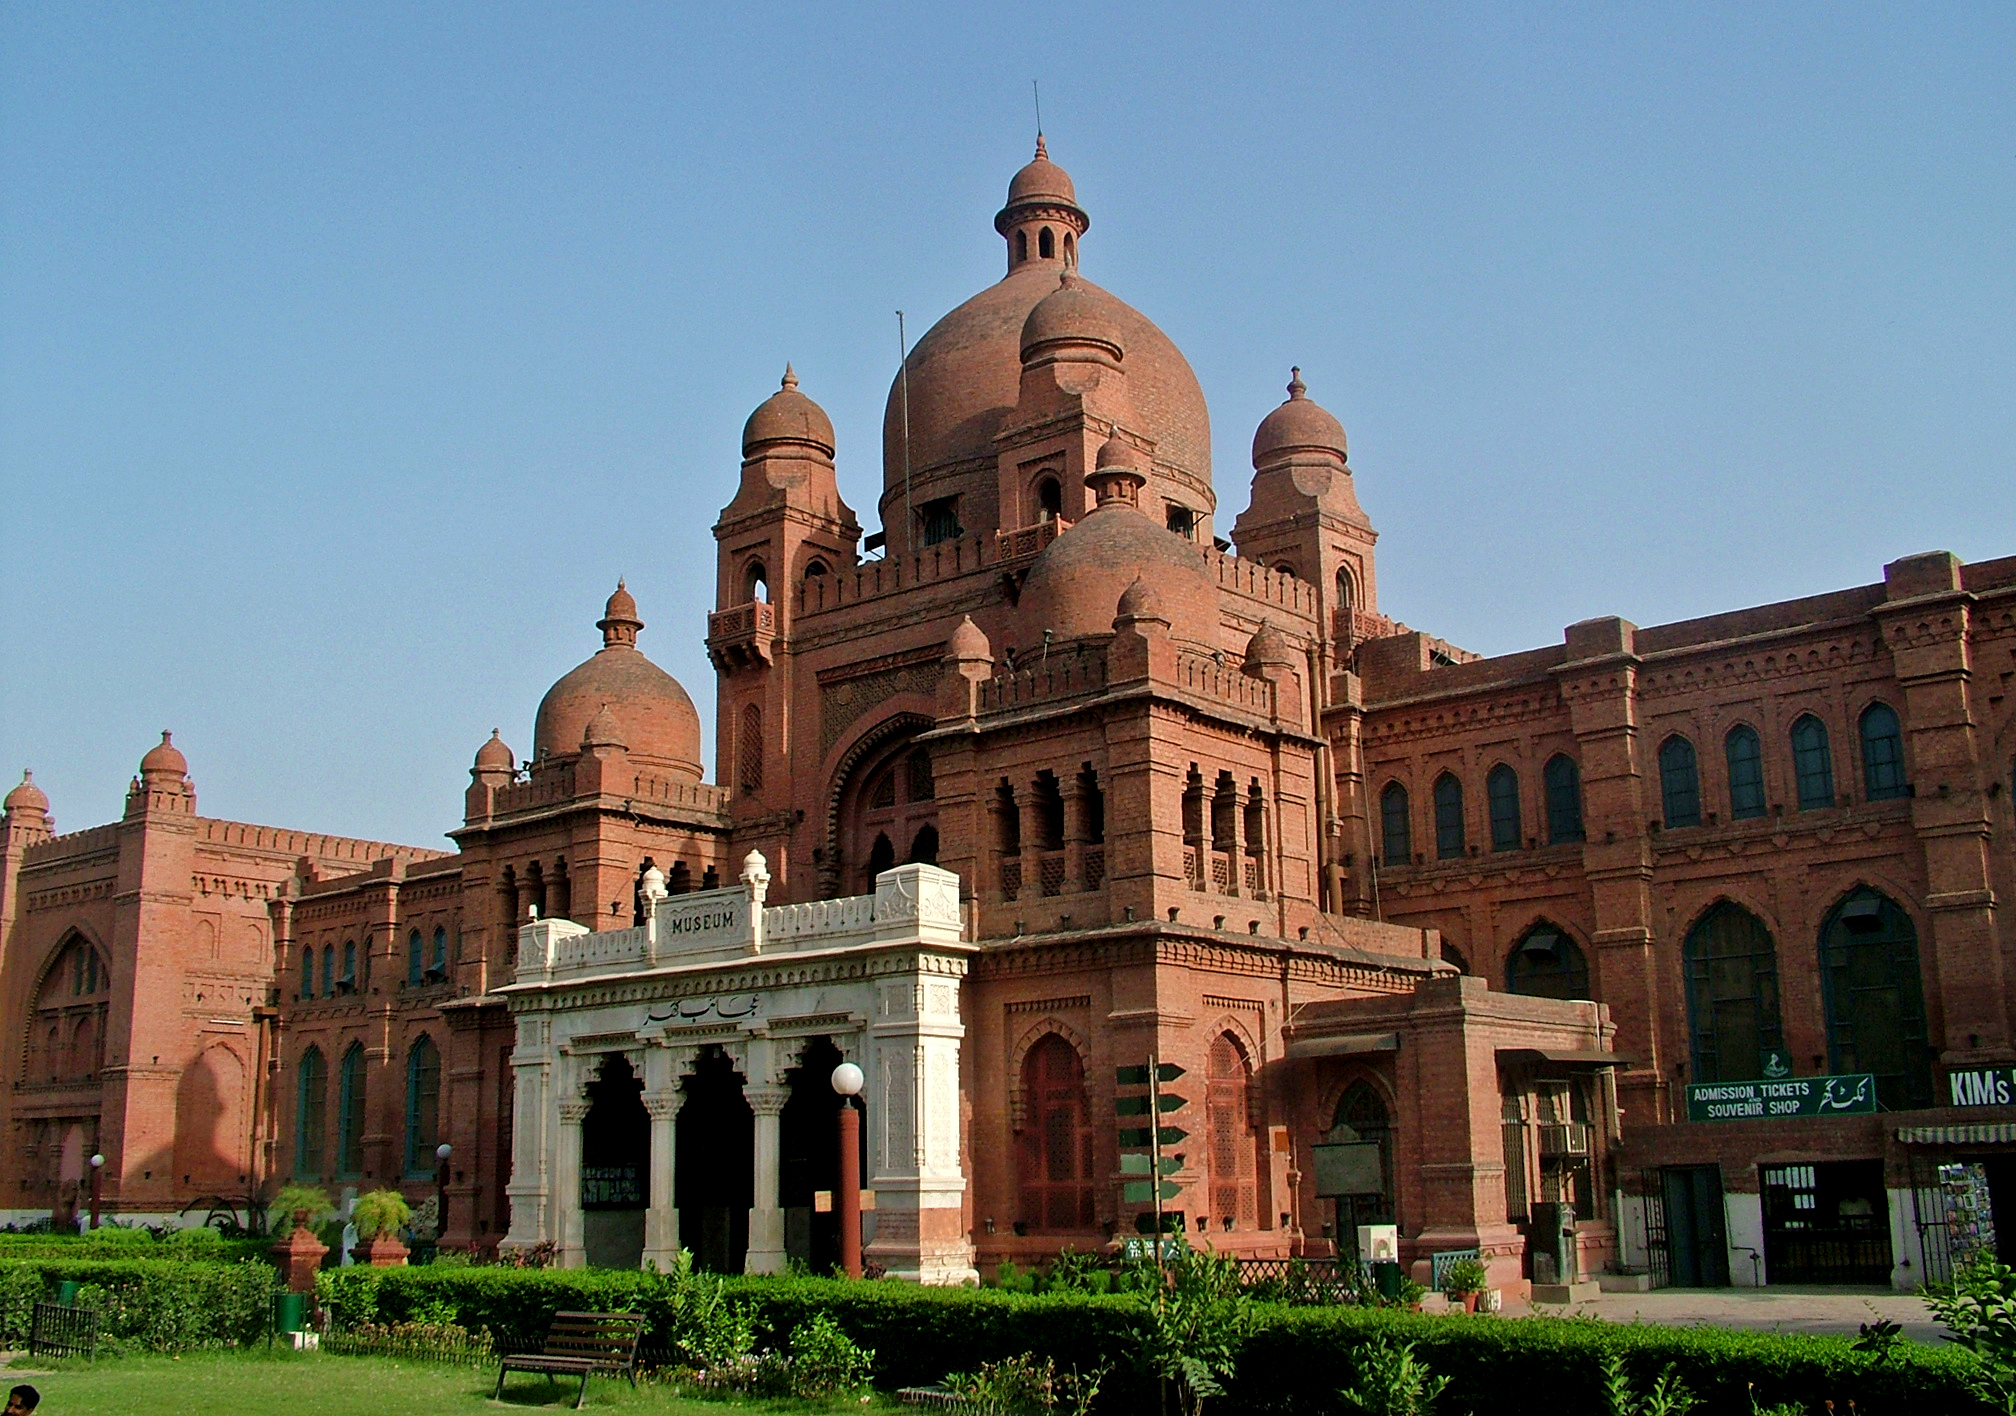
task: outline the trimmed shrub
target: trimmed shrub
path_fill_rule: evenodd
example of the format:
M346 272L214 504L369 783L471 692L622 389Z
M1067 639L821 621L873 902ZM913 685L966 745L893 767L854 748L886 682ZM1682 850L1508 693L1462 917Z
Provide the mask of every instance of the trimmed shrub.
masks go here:
M0 1261L28 1259L77 1260L92 1258L123 1259L159 1258L174 1261L197 1259L222 1262L269 1261L273 1238L240 1239L224 1238L213 1229L200 1230L211 1239L179 1240L157 1239L145 1228L107 1227L80 1235L0 1233Z
M101 1339L110 1349L173 1352L241 1344L264 1337L269 1323L271 1298L278 1290L277 1271L263 1264L164 1259L8 1259L0 1259L0 1345L18 1349L27 1345L35 1302L48 1300L58 1279L80 1282L79 1305L99 1309Z

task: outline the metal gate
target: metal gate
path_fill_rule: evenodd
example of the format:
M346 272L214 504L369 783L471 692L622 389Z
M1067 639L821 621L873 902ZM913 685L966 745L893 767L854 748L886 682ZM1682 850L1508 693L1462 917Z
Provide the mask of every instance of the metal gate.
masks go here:
M1937 1157L1920 1148L1910 1150L1910 1164L1914 1218L1922 1260L1921 1281L1925 1283L1948 1283L1954 1271L1949 1213L1939 1176Z
M1669 1287L1672 1281L1662 1175L1658 1169L1644 1171L1642 1186L1644 1243L1651 1286L1655 1288Z

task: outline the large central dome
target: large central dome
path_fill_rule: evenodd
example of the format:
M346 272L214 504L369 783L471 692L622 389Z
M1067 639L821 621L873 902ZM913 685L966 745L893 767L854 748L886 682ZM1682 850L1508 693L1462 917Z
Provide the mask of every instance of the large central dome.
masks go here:
M1004 279L969 299L938 321L918 342L908 357L909 465L913 489L920 498L947 495L946 474L983 468L990 479L997 459L993 439L1017 403L1022 367L1020 337L1033 306L1058 288L1060 273L1077 268L1077 239L1090 224L1064 171L1049 161L1039 139L1038 156L1011 181L1008 203L994 223L1008 243L1009 272ZM1096 303L1121 340L1128 392L1144 426L1132 430L1154 441L1153 462L1210 499L1210 430L1205 401L1196 377L1180 351L1154 323L1117 297L1080 277L1076 285ZM892 494L901 497L904 475L902 375L890 390L885 416L885 524Z

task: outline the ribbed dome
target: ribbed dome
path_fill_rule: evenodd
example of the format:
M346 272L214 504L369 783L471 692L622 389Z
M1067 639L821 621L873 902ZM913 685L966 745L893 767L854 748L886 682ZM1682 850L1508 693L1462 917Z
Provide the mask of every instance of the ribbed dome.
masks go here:
M800 443L812 445L830 459L836 447L833 427L829 417L815 401L798 391L798 379L788 364L779 390L756 408L746 422L742 442L744 456L763 446L778 443Z
M535 721L534 758L569 755L579 751L590 724L606 704L620 714L625 742L633 756L656 759L674 772L698 781L701 776L701 728L698 714L684 687L635 648L635 636L642 627L628 594L619 586L618 595L629 602L627 615L614 595L601 622L606 647L557 681L541 701Z
M1301 451L1329 451L1342 460L1348 457L1345 431L1340 421L1308 397L1298 368L1294 368L1288 386L1289 399L1264 418L1254 435L1252 457L1256 468L1279 457Z
M21 812L47 814L50 803L45 793L33 782L32 771L24 771L22 781L0 801L0 809L9 814Z
M1295 664L1295 656L1287 638L1269 619L1262 622L1249 641L1245 657L1245 668L1249 671L1256 671L1264 667Z
M948 641L946 658L956 660L976 660L991 658L991 645L986 635L973 621L970 616L965 616Z
M140 761L140 770L143 776L166 775L178 781L187 775L188 764L183 754L173 746L171 732L164 730L161 736L161 742L147 752Z
M490 739L481 746L475 756L474 767L476 771L513 771L516 764L512 750L502 742L498 730L493 729Z
M1217 639L1218 609L1216 587L1196 545L1162 527L1124 500L1105 501L1045 548L1032 565L1019 596L1017 620L1033 643L1048 628L1058 641L1111 633L1121 599L1138 580L1152 587L1159 614L1170 622L1172 636L1208 645Z

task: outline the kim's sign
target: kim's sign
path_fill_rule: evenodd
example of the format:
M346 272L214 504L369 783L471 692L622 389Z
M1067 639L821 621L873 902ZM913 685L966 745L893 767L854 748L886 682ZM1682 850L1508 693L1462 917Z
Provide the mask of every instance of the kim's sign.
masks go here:
M1948 1072L1948 1089L1951 1105L1956 1107L2016 1105L2016 1067L1998 1066L1955 1070Z
M1724 1122L1870 1113L1877 1110L1875 1079L1871 1073L1849 1075L1689 1084L1687 1088L1688 1119L1694 1122Z

